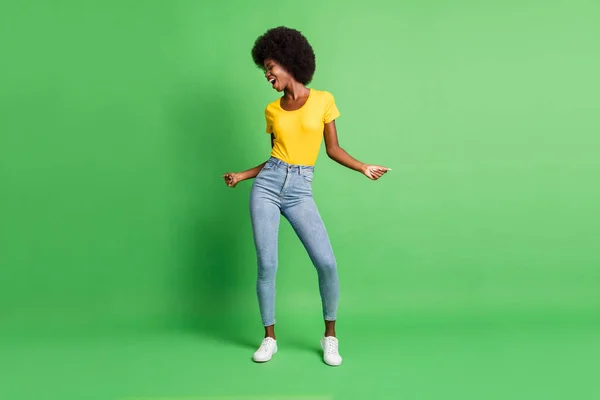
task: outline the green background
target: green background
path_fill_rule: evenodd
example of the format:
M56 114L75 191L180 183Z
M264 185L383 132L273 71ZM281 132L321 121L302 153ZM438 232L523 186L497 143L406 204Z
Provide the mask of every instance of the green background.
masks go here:
M599 398L600 389L591 382L600 367L600 156L599 6L594 1L424 1L310 2L204 1L3 2L0 6L0 334L0 397L8 399L107 399L136 398L241 399L317 400L358 398L472 399ZM323 150L315 168L314 193L338 259L341 289L338 329L343 366L333 369L322 364L317 341L323 332L316 274L300 242L284 218L281 225L277 307L279 352L269 364L257 365L249 360L263 335L255 295L256 264L248 211L249 181L232 190L220 179L223 172L247 170L269 158L270 142L264 131L264 106L278 96L251 61L250 50L256 37L278 24L298 28L308 37L317 54L317 71L311 87L332 92L342 115L337 122L340 144L357 159L393 168L376 183L329 160Z

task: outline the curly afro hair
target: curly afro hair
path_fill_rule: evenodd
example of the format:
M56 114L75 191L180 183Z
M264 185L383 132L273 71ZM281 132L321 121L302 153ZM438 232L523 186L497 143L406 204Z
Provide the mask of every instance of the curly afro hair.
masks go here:
M252 49L252 57L254 62L259 68L264 69L264 59L271 58L276 61L292 75L297 81L305 85L311 82L316 69L315 54L310 44L303 34L298 30L282 26L279 26L268 30L262 35L257 38Z

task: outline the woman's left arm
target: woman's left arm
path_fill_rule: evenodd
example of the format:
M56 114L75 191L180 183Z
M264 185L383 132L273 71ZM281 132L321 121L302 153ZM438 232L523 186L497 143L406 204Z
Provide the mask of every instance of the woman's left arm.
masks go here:
M324 137L327 155L333 160L346 167L359 172L366 176L370 179L375 180L379 179L384 174L391 169L383 166L366 164L354 158L345 151L339 144L335 120L325 124L324 129Z

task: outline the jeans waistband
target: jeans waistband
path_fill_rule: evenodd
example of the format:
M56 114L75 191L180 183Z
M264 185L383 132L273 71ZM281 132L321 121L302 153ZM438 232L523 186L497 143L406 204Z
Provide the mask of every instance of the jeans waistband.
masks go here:
M290 171L296 171L301 174L303 172L313 172L314 170L314 166L305 165L293 164L288 163L275 157L271 156L268 161L274 164L278 167L282 167Z

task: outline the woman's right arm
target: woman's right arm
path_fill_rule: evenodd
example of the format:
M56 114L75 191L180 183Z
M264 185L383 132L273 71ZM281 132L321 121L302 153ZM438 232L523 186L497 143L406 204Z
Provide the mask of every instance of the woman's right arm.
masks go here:
M238 181L242 181L255 178L260 172L266 163L267 162L264 162L259 165L253 168L237 173L239 177Z
M267 162L263 162L263 163L253 168L240 172L230 172L223 174L222 178L223 177L227 185L232 188L236 186L240 182L249 179L255 178L259 173L266 163Z

